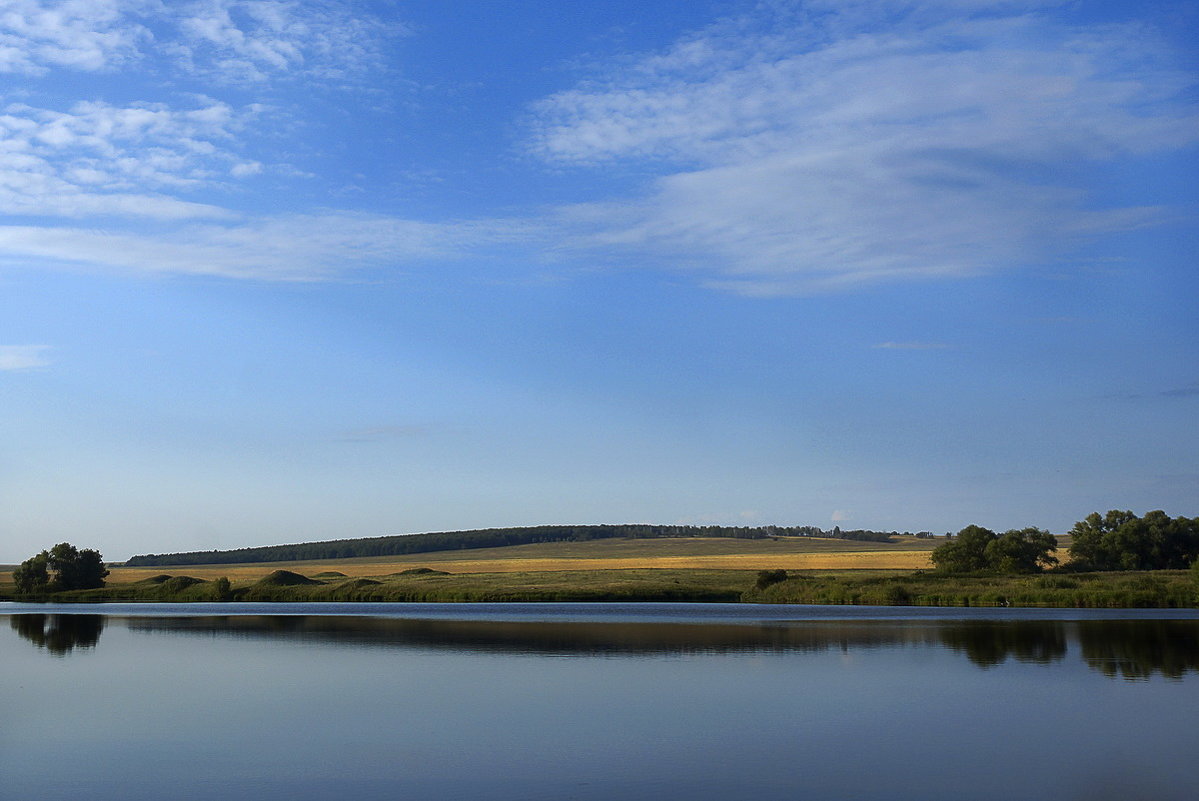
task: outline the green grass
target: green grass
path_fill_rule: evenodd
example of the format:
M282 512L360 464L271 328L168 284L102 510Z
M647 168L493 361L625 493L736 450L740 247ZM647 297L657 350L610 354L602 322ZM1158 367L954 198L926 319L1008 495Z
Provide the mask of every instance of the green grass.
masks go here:
M1013 576L986 575L972 576L947 575L929 572L866 576L852 574L797 576L762 589L750 589L743 597L744 601L770 603L953 606L1065 607L1070 608L1187 608L1199 606L1199 585L1189 571L1141 571L1110 573L1055 573Z

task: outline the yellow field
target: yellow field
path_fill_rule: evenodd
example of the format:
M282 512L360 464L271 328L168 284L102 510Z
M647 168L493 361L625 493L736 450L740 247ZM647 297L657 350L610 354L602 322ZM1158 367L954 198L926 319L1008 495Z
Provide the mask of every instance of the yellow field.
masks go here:
M730 569L747 570L780 569L813 571L836 570L916 570L930 567L928 556L937 541L902 538L899 542L888 544L801 538L782 538L774 540L692 539L613 539L578 543L564 542L485 549L435 552L405 556L291 562L190 566L113 567L108 581L121 584L160 574L187 575L208 579L225 575L235 582L257 579L276 569L287 569L310 576L334 570L351 577L384 575L416 567L425 567L455 573L500 573L633 569Z

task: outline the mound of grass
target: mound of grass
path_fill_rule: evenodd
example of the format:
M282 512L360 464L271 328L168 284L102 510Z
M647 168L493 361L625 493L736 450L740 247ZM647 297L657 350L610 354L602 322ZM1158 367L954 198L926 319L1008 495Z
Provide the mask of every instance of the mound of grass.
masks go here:
M316 588L277 589L273 591L303 595L305 600L318 601L380 601L391 600L388 596L389 587L379 580L358 577Z
M177 576L171 577L169 576L158 585L164 594L175 594L187 589L198 584L206 583L204 580L188 576Z
M391 575L403 576L414 575L450 575L450 572L424 567L417 567L400 571Z
M138 585L159 585L173 578L168 574L161 574L143 579L134 583Z
M354 578L336 585L338 589L349 590L357 589L374 586L379 586L383 583L376 580L365 578Z
M338 571L325 571L313 575L313 578L347 578L346 574Z
M272 572L260 580L254 585L257 587L276 587L310 585L316 585L321 584L321 582L291 571L279 569Z

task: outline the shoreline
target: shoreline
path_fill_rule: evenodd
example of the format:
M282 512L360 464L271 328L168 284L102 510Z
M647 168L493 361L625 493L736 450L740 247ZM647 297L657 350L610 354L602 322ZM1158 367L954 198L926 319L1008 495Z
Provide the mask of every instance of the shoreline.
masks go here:
M839 573L790 573L784 580L759 588L757 571L741 570L644 568L579 571L483 573L453 573L424 569L374 577L350 577L329 571L311 576L279 569L258 580L226 583L166 572L134 583L114 583L101 588L18 598L0 589L0 600L60 604L91 603L285 602L314 603L436 603L647 602L793 604L833 606L1187 609L1199 607L1199 584L1192 571L1173 570L1095 573L1050 572L1015 576L938 574L933 572L866 574L850 571Z

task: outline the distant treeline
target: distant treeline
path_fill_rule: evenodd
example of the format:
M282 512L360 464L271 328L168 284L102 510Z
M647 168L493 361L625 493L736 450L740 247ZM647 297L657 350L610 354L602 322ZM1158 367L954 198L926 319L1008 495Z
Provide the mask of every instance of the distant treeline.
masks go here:
M707 537L750 539L764 539L774 537L823 537L880 542L886 542L899 533L862 530L842 531L839 527L827 532L816 526L771 526L749 527L626 524L610 525L539 526L428 533L247 548L231 550L142 555L132 557L125 564L129 566L187 565L316 560L406 555L429 552L500 547L538 543L577 542L611 538L674 538Z

